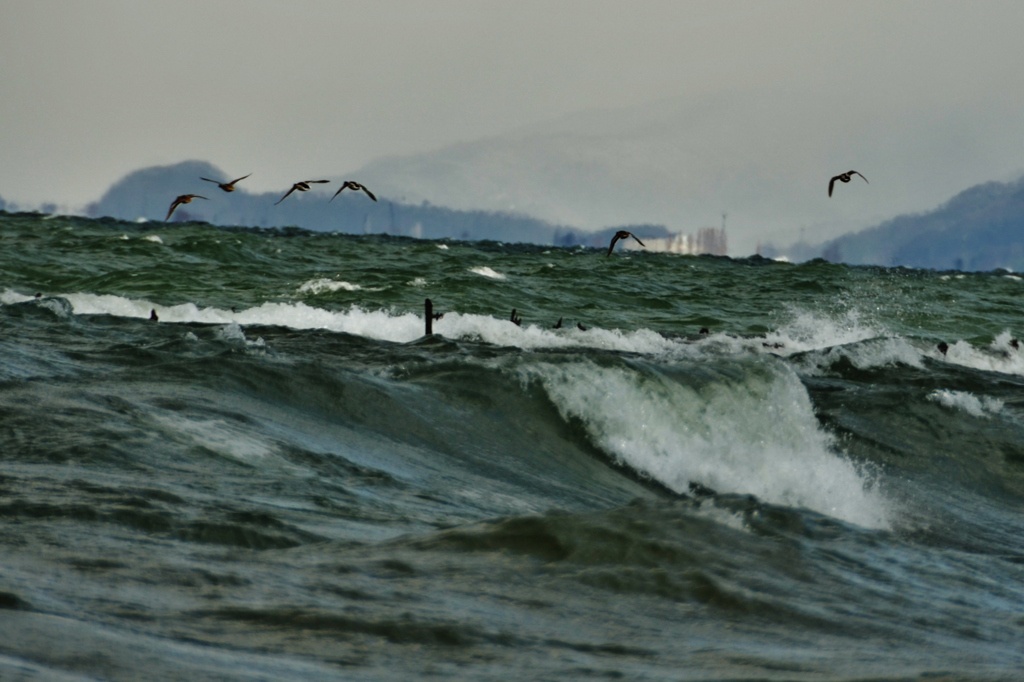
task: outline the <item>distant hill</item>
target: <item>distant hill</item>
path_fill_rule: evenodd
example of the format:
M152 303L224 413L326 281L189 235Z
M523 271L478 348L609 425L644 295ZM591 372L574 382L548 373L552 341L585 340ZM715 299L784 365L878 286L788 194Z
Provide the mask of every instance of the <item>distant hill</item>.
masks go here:
M987 144L983 140L1019 140L1023 123L1015 121L996 131L987 117L978 116L973 102L946 102L943 107L911 111L899 108L881 111L872 99L773 86L695 95L673 95L659 102L641 102L619 109L583 111L495 135L409 155L376 159L352 173L390 196L433 202L461 210L512 211L589 230L627 223L665 224L673 232L693 233L704 226L717 225L723 212L728 214L730 254L751 254L764 239L789 242L804 230L821 242L911 211L927 210L964 188L992 179L1006 180L1021 165L1012 143ZM828 178L851 167L863 172L871 185L845 186L831 198L827 195Z
M556 226L541 220L509 213L453 210L423 202L417 205L394 202L379 194L376 203L361 193L346 191L332 201L327 201L338 187L336 183L304 193L295 192L279 205L274 205L286 192L251 194L244 190L244 180L233 193L225 193L214 184L201 181L200 176L223 181L230 179L219 169L205 161L187 161L169 166L150 167L132 172L111 186L101 199L86 208L87 214L94 217L107 216L128 220L163 221L171 203L178 194L193 193L207 197L179 207L171 218L172 222L195 220L221 225L272 227L298 226L306 229L358 233L384 233L432 239L447 238L552 244L556 236L583 235L565 226Z
M1024 178L1008 183L989 182L969 188L936 209L925 213L899 216L864 231L848 234L815 247L800 243L788 249L765 248L763 254L769 256L787 255L792 261L820 257L836 262L924 268L981 271L1003 268L1024 272Z

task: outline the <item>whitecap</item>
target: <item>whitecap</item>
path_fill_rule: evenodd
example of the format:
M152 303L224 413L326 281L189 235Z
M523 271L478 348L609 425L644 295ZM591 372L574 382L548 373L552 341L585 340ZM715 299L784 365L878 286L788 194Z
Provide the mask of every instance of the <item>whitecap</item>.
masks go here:
M821 428L805 387L795 373L782 363L766 363L753 357L739 380L726 378L687 385L684 379L639 371L632 367L599 365L588 359L557 363L530 363L527 357L518 370L524 383L539 382L564 419L578 420L594 443L616 460L682 494L694 480L722 493L751 494L768 503L807 508L866 527L887 528L890 505L872 478L844 456L835 452L833 438Z
M350 283L346 281L340 281L321 278L322 279L309 280L298 287L297 293L310 293L314 295L320 294L326 291L333 292L341 290L350 291L358 291L362 289L360 285Z
M482 276L499 280L505 280L506 276L493 270L489 267L485 266L477 266L469 269L469 271Z
M928 399L937 402L945 407L960 410L976 417L988 417L1003 410L1004 404L1001 400L987 396L978 397L969 392L944 389L936 389L927 396Z

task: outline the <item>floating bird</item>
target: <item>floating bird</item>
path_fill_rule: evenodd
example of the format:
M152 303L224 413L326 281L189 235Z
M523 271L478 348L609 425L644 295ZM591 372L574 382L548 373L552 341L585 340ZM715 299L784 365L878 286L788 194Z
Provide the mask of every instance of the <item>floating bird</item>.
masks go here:
M513 308L511 313L510 320L512 322L518 326L521 326L522 319L521 316L517 317L515 308Z
M581 331L587 331L587 327L578 322L577 324L577 328Z
M611 241L607 255L610 256L616 243L620 239L625 239L631 237L638 242L642 246L646 245L634 235L627 231L621 230L616 232Z
M558 321L553 327L555 329L560 329L562 326L563 319L561 316Z
M310 184L314 184L329 183L329 180L313 180L311 181L303 181L295 183L289 191L277 202L273 205L278 205L292 193L295 191L305 192L310 190Z
M150 321L159 321L159 318L155 310L156 309L151 309Z
M234 185L238 182L249 177L251 173L247 175L236 179L226 183L221 183L215 180L203 177L199 179L217 184L219 188L226 192L231 192L235 191Z
M937 346L937 348L945 357L949 348L948 344L944 342L940 342Z
M702 327L699 331L700 336L701 335L706 335L710 333L708 328L706 327Z
M348 189L356 191L362 190L371 199L376 202L377 200L373 193L372 193L363 185L354 181L345 181L339 189L331 199L332 202L343 190Z
M1020 343L1018 339L1014 338L1012 338L1009 343L1010 346L1016 350L1019 350L1020 346Z
M829 184L828 194L830 198L832 195L834 184L837 180L844 183L849 183L851 180L853 175L857 175L863 178L867 184L868 180L864 176L855 170L852 170L845 173L832 177Z
M172 214L179 205L190 203L194 198L207 199L206 197L194 194L179 195L171 204L167 215L164 222L168 221Z

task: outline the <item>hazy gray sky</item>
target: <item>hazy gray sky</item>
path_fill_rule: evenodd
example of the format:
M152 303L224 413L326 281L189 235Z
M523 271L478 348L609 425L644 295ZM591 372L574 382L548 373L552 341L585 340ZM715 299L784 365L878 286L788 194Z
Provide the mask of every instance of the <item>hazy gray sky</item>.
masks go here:
M991 149L991 179L1024 169L1024 109L1024 2L687 2L529 1L340 2L336 0L0 0L0 197L26 205L50 200L74 208L94 199L131 169L195 158L210 161L231 175L254 174L245 184L250 191L284 189L296 180L343 174L382 156L400 156L499 134L583 110L617 108L752 89L788 91L837 103L835 116L822 120L816 134L842 129L843 124L869 125L873 110L896 137L915 124L899 118L952 107L973 117L971 139ZM957 145L951 145L948 163L956 164Z

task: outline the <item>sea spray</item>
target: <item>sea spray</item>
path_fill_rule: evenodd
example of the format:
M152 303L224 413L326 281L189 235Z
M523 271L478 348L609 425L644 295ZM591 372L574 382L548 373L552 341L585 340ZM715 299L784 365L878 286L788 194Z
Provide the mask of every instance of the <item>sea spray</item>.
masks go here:
M679 492L686 492L692 481L722 492L752 494L767 502L804 507L870 528L888 528L888 503L876 485L846 458L834 451L831 437L818 426L808 394L794 373L780 364L754 360L744 363L727 363L717 371L690 374L677 367L672 372L623 363L602 366L589 359L559 363L525 363L519 372L525 381L539 381L564 418L582 421L595 444L617 461Z

